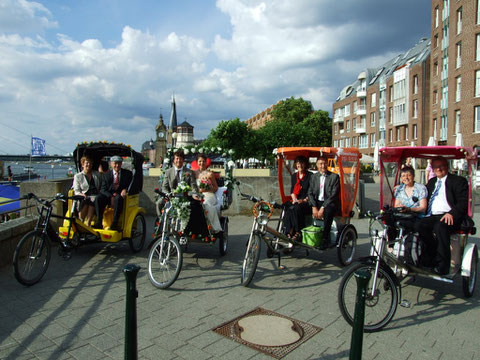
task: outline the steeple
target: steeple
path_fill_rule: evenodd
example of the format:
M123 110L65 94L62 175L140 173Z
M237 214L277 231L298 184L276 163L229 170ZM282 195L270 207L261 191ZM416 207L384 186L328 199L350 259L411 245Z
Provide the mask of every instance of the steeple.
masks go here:
M174 95L172 95L172 105L170 121L169 126L169 130L173 132L175 132L177 127L177 120L176 109L176 105Z

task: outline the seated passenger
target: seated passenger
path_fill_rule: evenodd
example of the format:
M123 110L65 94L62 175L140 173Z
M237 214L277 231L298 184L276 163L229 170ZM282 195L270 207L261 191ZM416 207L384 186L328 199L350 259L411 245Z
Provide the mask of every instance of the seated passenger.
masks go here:
M308 169L308 161L306 157L302 156L298 156L295 160L295 165L298 171L291 176L291 197L292 199L291 206L287 208L284 217L284 232L295 241L301 241L301 231L305 226L305 217L311 214L311 208L308 199L308 194L310 181L312 174Z
M183 151L179 150L174 153L173 163L173 167L172 167L165 171L164 179L162 185L162 192L169 194L174 190L181 181L183 181L190 186L196 191L197 189L195 178L193 172L189 169L184 166L184 155Z
M91 225L95 212L94 202L100 190L101 184L101 176L97 171L93 171L93 160L87 156L83 156L80 161L83 170L74 176L73 186L74 194L83 196L85 198L78 205L79 216L80 220L85 222L89 226Z
M395 200L394 207L406 207L402 212L416 213L417 217L423 217L427 207L427 196L428 194L427 189L424 185L414 181L415 173L414 169L409 166L403 166L400 171L400 179L402 184L396 187L394 191L394 196ZM415 219L410 220L402 219L401 221L403 225L405 225L408 230L413 230Z
M322 248L327 248L335 245L335 239L330 239L330 233L331 227L334 217L340 210L340 180L338 175L327 170L327 159L320 157L317 161L317 166L318 172L312 176L308 196L310 203L312 206L312 214L315 219L323 219L324 223L323 236L323 243Z
M463 177L452 174L448 172L448 163L446 159L442 157L437 157L432 160L432 167L436 176L427 182L428 198L428 203L425 217L415 223L415 230L419 232L421 239L425 242L426 246L427 254L432 261L433 271L441 275L449 273L451 256L450 247L450 234L459 229L462 222L468 213L469 189L467 180Z
M103 228L102 222L104 209L110 203L114 210L113 220L111 226L106 229L113 230L120 230L118 226L118 222L123 209L123 202L133 178L132 172L122 168L122 164L123 160L121 156L113 156L111 159L112 170L104 173L100 193L96 198L95 203L95 207L97 219L94 228Z
M217 199L215 193L218 188L214 173L207 170L207 159L206 155L202 154L198 154L197 157L198 170L195 173L197 184L199 190L204 196L204 200L203 204L205 208L208 220L212 227L212 233L218 233L222 230L217 209Z

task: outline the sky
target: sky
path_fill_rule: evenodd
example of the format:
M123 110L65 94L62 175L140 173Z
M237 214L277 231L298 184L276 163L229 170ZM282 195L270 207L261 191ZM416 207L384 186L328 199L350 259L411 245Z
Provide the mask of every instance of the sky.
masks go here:
M412 47L423 37L430 37L431 0L267 0L263 1L243 0L50 0L46 1L0 0L0 154L29 154L31 136L46 139L47 154L66 154L73 151L77 143L85 141L111 141L129 144L139 151L143 142L155 137L154 129L161 113L168 127L173 93L177 107L178 124L185 120L193 126L196 140L205 138L220 121L238 118L246 120L281 100L292 96L310 101L316 110L332 111L332 105L343 87L354 82L359 73L366 68L374 68Z

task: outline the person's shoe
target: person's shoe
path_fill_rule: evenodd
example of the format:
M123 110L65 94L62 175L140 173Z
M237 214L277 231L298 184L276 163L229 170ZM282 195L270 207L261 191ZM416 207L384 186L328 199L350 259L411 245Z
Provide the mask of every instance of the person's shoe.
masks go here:
M93 228L98 229L103 229L103 226L101 221L97 221L93 226Z
M302 234L299 232L297 232L291 239L291 241L296 242L301 242L302 240Z
M433 268L433 272L439 275L447 275L449 273L449 269L443 266L437 266Z
M120 229L118 225L119 224L112 223L112 225L107 229L109 230L116 231L120 231Z

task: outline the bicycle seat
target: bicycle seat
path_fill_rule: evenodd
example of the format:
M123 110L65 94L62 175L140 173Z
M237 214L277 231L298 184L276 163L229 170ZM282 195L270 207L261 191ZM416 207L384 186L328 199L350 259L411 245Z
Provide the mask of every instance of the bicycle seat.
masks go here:
M393 215L395 220L409 220L417 218L415 213L396 213Z

